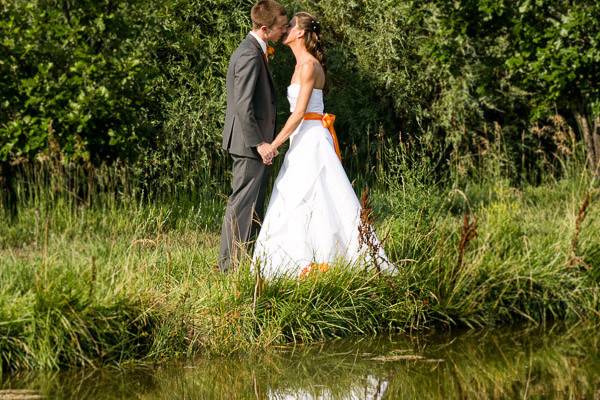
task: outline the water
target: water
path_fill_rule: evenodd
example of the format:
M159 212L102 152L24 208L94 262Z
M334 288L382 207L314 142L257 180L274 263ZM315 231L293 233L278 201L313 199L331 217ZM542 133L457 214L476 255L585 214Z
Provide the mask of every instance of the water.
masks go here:
M6 377L0 384L0 400L36 398L59 399L351 399L496 399L513 398L600 399L600 338L595 327L578 327L569 329L507 329L410 336L397 336L339 340L313 345L278 348L266 351L259 355L240 355L224 358L201 358L183 363L170 363L155 367L91 370L54 373L29 373Z

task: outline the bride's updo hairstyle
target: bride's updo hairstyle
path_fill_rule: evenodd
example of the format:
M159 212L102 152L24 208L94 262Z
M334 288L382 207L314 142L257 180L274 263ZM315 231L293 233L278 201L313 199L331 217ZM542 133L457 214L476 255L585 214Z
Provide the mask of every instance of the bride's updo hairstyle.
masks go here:
M325 57L324 50L322 46L321 35L321 29L320 22L315 17L308 13L304 12L300 12L294 15L296 27L305 31L304 37L306 49L319 61L321 65L325 68Z

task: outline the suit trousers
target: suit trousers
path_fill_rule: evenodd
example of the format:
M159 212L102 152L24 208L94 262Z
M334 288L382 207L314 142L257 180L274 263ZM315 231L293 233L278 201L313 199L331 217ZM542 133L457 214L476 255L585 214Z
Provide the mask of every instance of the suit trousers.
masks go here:
M236 268L244 251L249 249L251 242L257 235L264 213L265 193L270 167L265 165L260 159L232 155L233 163L232 192L228 200L222 226L219 260L219 268L224 271Z

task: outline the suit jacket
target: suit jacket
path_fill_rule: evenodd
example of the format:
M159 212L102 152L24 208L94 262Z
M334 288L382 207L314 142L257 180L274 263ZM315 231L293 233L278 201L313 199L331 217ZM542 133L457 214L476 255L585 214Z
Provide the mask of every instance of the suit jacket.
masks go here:
M256 158L260 158L255 146L263 142L271 143L275 135L275 120L276 116L275 93L272 77L260 46L257 40L250 33L241 43L231 57L226 77L227 97L227 106L222 145L225 150L234 155Z

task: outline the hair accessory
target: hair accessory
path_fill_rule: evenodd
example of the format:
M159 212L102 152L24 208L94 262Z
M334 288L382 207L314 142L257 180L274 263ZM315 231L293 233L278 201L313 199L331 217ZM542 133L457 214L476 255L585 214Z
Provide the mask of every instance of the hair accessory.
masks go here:
M320 32L320 25L319 21L315 20L316 19L311 19L310 25L311 31L317 34L321 33Z

